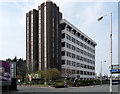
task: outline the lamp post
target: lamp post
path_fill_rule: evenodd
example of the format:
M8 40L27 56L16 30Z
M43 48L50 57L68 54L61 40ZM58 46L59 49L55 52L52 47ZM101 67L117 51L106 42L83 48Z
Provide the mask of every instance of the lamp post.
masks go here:
M109 14L102 16L99 18L98 17L98 21L99 21L105 17L106 16L110 16L110 38L111 40L110 45L111 43L110 47L111 49L110 50L111 60L111 64L110 68L112 69L112 13L109 13ZM110 72L111 77L110 78L110 92L112 92L112 73Z
M102 84L102 64L103 62L101 60L101 86ZM106 62L105 60L104 62Z

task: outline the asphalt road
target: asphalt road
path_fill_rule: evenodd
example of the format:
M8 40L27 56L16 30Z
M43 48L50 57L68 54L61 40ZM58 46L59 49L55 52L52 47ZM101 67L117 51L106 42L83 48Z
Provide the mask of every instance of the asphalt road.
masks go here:
M30 91L31 93L34 92L33 94L36 92L109 92L109 85L96 85L94 86L89 86L75 87L61 88L46 87L32 86L18 86L18 91L11 91L12 94L15 93L19 93L26 92L26 94L28 94ZM113 85L113 92L118 92L118 85ZM5 94L9 93L7 92L5 92Z

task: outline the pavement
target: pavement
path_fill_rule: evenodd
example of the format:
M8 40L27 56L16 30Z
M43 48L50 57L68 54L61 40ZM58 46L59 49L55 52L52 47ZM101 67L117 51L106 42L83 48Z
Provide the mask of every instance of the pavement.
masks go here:
M47 93L54 92L59 92L57 93L63 92L67 92L65 93L70 92L70 93L73 92L71 93L78 92L85 92L90 93L91 91L91 94L95 93L96 94L96 92L102 93L101 92L103 93L101 94L105 93L105 94L109 93L109 85L100 85L86 86L75 87L61 88L56 88L48 86L43 86L33 85L29 86L31 85L25 85L27 86L24 85L20 85L22 86L18 86L18 91L12 91L8 93L7 93L6 92L2 94L10 94L11 93L12 94L23 93L27 94L31 93L29 94L34 93L40 93L41 94L42 91L43 93L47 92L45 93L49 92ZM113 92L116 92L117 94L118 90L118 85L113 85Z

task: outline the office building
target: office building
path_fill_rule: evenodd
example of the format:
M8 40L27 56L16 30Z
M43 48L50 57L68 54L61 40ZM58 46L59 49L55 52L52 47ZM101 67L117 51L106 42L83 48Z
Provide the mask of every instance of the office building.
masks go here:
M26 13L26 55L27 67L29 71L34 72L38 70L45 70L49 68L58 68L56 69L61 70L61 34L59 25L60 23L61 18L62 20L62 15L59 11L59 7L57 5L50 1L46 1L48 2L42 3L39 7L38 5L38 10L33 9L33 10Z
M72 78L79 78L85 80L91 80L95 78L95 46L97 45L95 41L94 41L78 29L65 19L62 19L62 14L63 13L59 12L59 8L57 5L50 1L45 2L47 3L42 3L39 7L38 5L38 10L34 9L26 13L26 55L27 67L30 72L34 72L38 70L45 70L51 68L56 68L61 72L61 76L63 77Z
M97 45L95 41L94 41L78 29L69 22L67 20L63 19L62 18L60 25L61 23L61 28L62 36L61 40L62 44L62 49L61 47L62 55L62 77L71 78L80 78L82 80L91 80L95 78L95 46Z

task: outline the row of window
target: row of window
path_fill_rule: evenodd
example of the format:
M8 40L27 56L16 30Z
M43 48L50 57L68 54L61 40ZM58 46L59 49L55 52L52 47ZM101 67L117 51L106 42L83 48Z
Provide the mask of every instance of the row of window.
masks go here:
M95 50L90 47L86 45L74 38L67 34L63 33L62 36L62 38L66 38L74 43L75 43L80 46L84 48L93 53L95 53Z
M66 75L71 74L77 74L84 75L88 75L92 76L96 74L93 72L84 71L78 70L65 69L62 69L62 74Z
M91 64L95 64L95 61L89 59L78 55L76 55L73 53L65 51L62 51L62 56L67 56L81 61L87 62Z
M95 55L90 54L90 53L80 49L79 48L72 45L68 43L64 42L62 42L62 47L66 47L80 53L89 57L95 59Z
M95 47L95 44L86 38L74 29L73 29L69 26L67 26L66 29L68 31L72 34L76 36L77 37L91 46Z
M67 60L62 60L62 64L64 65L64 64L76 67L79 67L88 69L95 70L95 67L84 64L81 64L73 61Z

